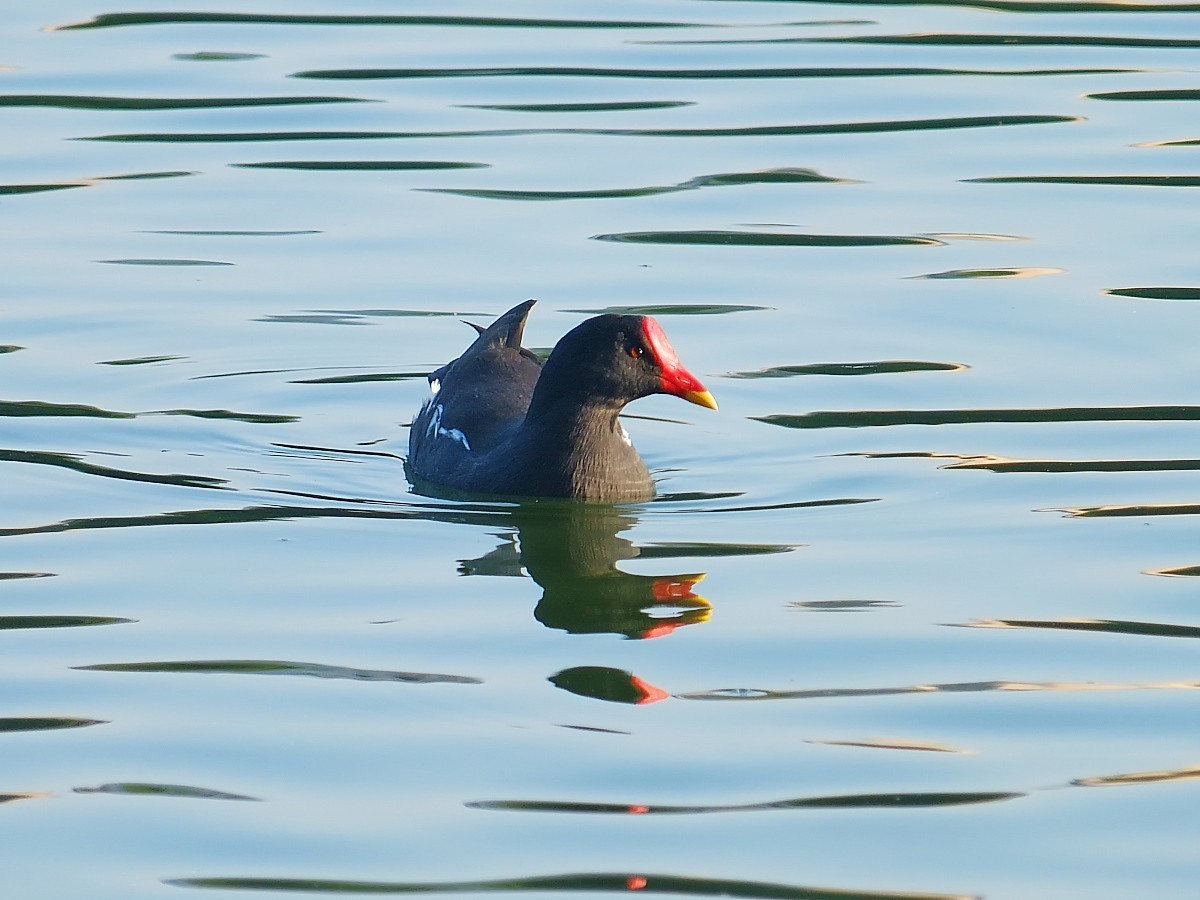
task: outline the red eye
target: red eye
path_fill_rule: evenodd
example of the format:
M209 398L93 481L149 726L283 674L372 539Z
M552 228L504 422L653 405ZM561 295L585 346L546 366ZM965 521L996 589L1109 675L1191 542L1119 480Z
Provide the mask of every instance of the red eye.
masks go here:
M629 347L627 352L632 358L637 359L641 357L644 352L642 347L634 345Z

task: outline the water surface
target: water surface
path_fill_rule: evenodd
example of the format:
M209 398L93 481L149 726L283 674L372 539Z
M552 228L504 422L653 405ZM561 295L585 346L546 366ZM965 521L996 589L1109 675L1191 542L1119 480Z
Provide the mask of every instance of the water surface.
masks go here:
M132 898L411 894L577 896L634 892L758 898L1191 897L1197 877L1189 822L1197 797L1197 547L1196 210L1200 29L1197 4L1008 0L832 3L671 0L561 5L529 1L501 10L458 2L390 10L369 3L123 10L59 2L12 11L0 26L5 301L0 305L0 474L0 640L3 835L13 896ZM543 354L572 325L603 310L654 314L722 405L719 414L656 397L631 405L625 423L660 482L657 501L618 509L425 498L403 478L407 423L426 393L425 375L461 351L480 321L537 296L527 343Z

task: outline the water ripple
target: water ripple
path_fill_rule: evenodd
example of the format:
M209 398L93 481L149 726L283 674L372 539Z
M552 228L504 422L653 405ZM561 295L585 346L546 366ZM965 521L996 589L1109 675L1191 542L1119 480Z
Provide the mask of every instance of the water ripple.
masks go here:
M910 277L917 279L1001 279L1024 278L1055 274L1063 274L1067 271L1061 268L1051 267L1012 267L1008 268L960 269L924 274Z
M212 266L216 267L233 266L234 263L223 261L180 258L128 258L124 259L114 259L96 260L96 262L106 264L140 266L183 267L195 267Z
M39 401L0 401L0 417L78 417L120 419L132 419L141 416L187 416L206 419L223 419L262 424L284 424L298 421L299 417L291 415L244 413L223 409L180 409L158 410L137 413L109 410L83 404L67 404ZM33 461L26 459L13 458L17 461Z
M676 108L696 105L694 101L667 100L669 101L621 101L509 104L456 104L456 108L517 112L544 113L570 113L626 111L640 111Z
M181 474L154 474L120 469L88 463L78 454L43 451L0 449L0 462L11 462L50 466L68 469L84 474L129 481L215 489L224 489L225 479L211 477Z
M87 727L109 723L105 720L101 720L69 717L20 717L18 718L0 718L0 733L55 730Z
M254 320L258 322L269 323L296 324L343 325L363 325L368 323L363 322L360 317L336 314L314 313L307 313L303 314L283 314L263 316Z
M229 165L236 168L329 171L392 171L455 170L488 168L490 164L467 162L411 160L387 161L365 160L330 161L324 160L310 161L283 161L248 163L234 163Z
M486 199L517 200L553 200L626 198L659 195L719 186L791 183L855 183L851 180L826 176L808 168L780 168L754 172L732 173L698 176L676 184L630 188L577 190L571 191L472 189L426 188L417 189L422 191Z
M135 413L113 411L82 404L67 404L39 401L0 401L0 417L83 417L131 419L136 417Z
M793 601L787 604L789 608L805 611L827 613L862 612L880 609L898 608L901 604L892 601L880 600L817 600L813 601Z
M1174 301L1195 301L1200 300L1200 288L1192 287L1179 287L1160 286L1156 287L1137 287L1109 289L1102 292L1108 295L1157 300Z
M1193 138L1191 139L1183 139L1160 141L1154 141L1134 144L1133 146L1138 147L1156 148L1161 147L1190 147L1200 145L1200 139Z
M374 373L288 380L289 384L354 384L380 382L389 382L420 379L429 376L429 371L420 371L416 372Z
M170 235L194 236L249 237L274 237L318 234L323 233L319 230L310 229L274 231L270 230L197 230L175 229L158 229L156 230L144 230L139 233Z
M206 419L213 419L230 420L256 424L285 424L300 421L298 416L282 414L243 413L224 409L192 409L180 408L178 409L159 410L142 413L138 415L158 416L185 416Z
M844 740L808 740L807 743L825 746L846 747L859 747L863 748L959 754L974 753L975 751L959 749L935 742L909 739L884 738L878 739Z
M1145 570L1144 574L1167 577L1196 577L1200 576L1200 566L1196 565L1179 567L1155 569Z
M843 497L836 498L749 505L700 508L696 507L662 509L662 512L672 515L683 515L752 512L778 510L817 508L877 502L879 498L864 498ZM738 493L722 494L712 494L696 492L684 494L667 494L661 495L651 502L655 504L673 504L692 501L706 501L725 497L742 496ZM766 545L792 548L799 545Z
M193 171L161 171L159 172L131 173L105 176L82 177L54 182L13 184L0 185L0 195L16 195L95 186L102 182L182 177L199 174Z
M314 878L230 877L194 877L163 880L164 885L224 890L318 893L386 894L445 893L521 893L534 892L623 894L630 891L700 897L735 897L747 900L974 900L970 895L884 891L863 891L771 883L632 872L628 873L577 873L491 880L440 882L376 882Z
M725 688L674 694L675 699L703 701L751 701L841 699L921 694L1012 692L1046 692L1059 693L1158 690L1200 690L1200 682L1180 680L1176 681L1141 683L1065 682L1029 682L1001 680L956 683L924 684L870 688L824 688L793 690L782 690L755 688Z
M1139 772L1081 778L1072 781L1072 785L1089 787L1096 786L1121 786L1168 782L1172 781L1191 780L1200 778L1200 767L1189 767L1176 769Z
M207 143L319 140L410 139L430 139L516 137L563 135L634 137L758 137L830 134L882 133L1083 122L1083 117L1063 115L991 115L943 118L831 123L692 128L629 129L571 128L525 128L436 131L336 131L165 133L160 132L113 134L84 137L77 140L147 143Z
M876 459L918 458L954 461L939 468L950 470L980 470L998 473L1034 473L1061 474L1066 473L1187 471L1200 470L1200 459L1169 459L1083 460L1021 459L985 454L961 454L921 451L902 452L862 452L838 454Z
M80 180L80 181L0 185L0 195L11 195L35 193L91 186L89 181Z
M781 427L801 429L884 427L907 425L985 424L990 423L1044 423L1122 421L1200 421L1200 406L1169 405L1164 406L1048 408L907 410L871 410L819 411L803 414L779 414L749 417L754 420Z
M593 235L593 240L627 243L654 244L745 246L843 247L908 246L944 246L944 242L930 238L917 236L889 235L804 234L771 232L750 232L715 230L693 230L689 231L659 231L614 233Z
M201 660L130 663L98 664L72 667L78 670L93 671L225 674L293 675L323 678L425 684L439 683L462 684L482 684L480 679L460 675L421 673L367 669L311 663L265 660Z
M103 616L59 615L35 615L31 616L0 616L0 630L13 630L82 627L132 623L137 621L132 619Z
M731 812L750 812L799 809L896 809L929 808L969 805L1007 800L1026 796L1018 792L923 792L917 793L889 792L891 793L811 797L743 804L701 805L625 804L585 802L516 800L473 801L463 804L469 808L485 810L504 811L637 815L689 815Z
M832 37L815 37L780 39L763 43L818 43L947 46L1045 46L1071 47L1078 46L1140 48L1200 48L1200 39L1174 38L1133 37L1106 35L1063 35L996 33L920 33L889 35L855 35Z
M208 51L201 51L193 53L182 53L172 54L172 59L186 61L210 62L215 61L245 61L266 58L265 54L240 52ZM56 30L53 26L46 30Z
M1138 175L1118 174L1116 175L1044 175L987 177L964 179L963 182L976 183L1013 184L1060 184L1172 187L1200 187L1200 176L1190 175Z
M1028 628L1112 633L1125 635L1140 636L1200 638L1200 627L1163 623L1079 618L1077 619L1047 620L983 619L962 623L962 627L987 628Z
M601 315L605 314L659 316L686 315L718 315L741 312L748 312L768 310L772 307L736 304L715 304L711 304L617 305L592 308L576 308L560 310L565 312L589 315ZM648 418L630 415L631 418Z
M1061 512L1072 518L1133 518L1200 514L1200 504L1151 504L1129 505L1111 505L1043 510L1053 512Z
M751 68L691 68L657 69L622 67L552 66L516 66L510 67L431 68L379 68L310 70L293 73L292 77L310 79L335 80L508 77L578 77L691 80L887 77L949 76L1038 77L1051 75L1118 74L1136 73L1143 70L1126 68L1082 68L1018 70L964 69L933 67L781 67Z
M235 508L209 508L174 511L135 516L98 516L67 519L44 525L0 529L0 537L100 529L114 529L187 525L241 524L315 518L426 520L503 527L510 524L513 505L470 503L393 504L385 501L326 496L293 491L274 490L269 493L319 500L332 500L355 505L343 506L304 506L270 505ZM359 453L368 451L341 451Z
M1142 90L1099 92L1085 95L1089 99L1120 101L1191 101L1200 100L1200 89L1158 89L1156 90Z
M49 32L84 29L163 24L243 24L445 26L568 29L613 29L707 27L701 24L671 21L523 18L484 16L422 15L332 15L205 12L148 12L102 14L81 22L48 26L44 30Z
M361 98L320 96L233 97L171 98L143 98L108 96L65 95L47 94L0 94L0 107L43 107L65 109L106 110L171 110L278 106L373 102Z
M216 790L185 785L127 782L102 784L94 787L75 787L73 793L84 794L99 793L132 796L160 796L195 799L210 799L244 801L257 801L259 798Z
M965 371L970 367L964 364L921 361L891 360L887 361L848 363L822 363L776 366L750 371L728 372L724 377L738 379L784 378L806 375L852 376L943 371Z
M759 544L728 542L700 542L656 541L638 547L637 558L642 559L712 558L766 555L790 552L797 548L795 544Z
M15 800L27 800L44 799L51 795L47 793L0 793L0 803L11 803Z
M1055 14L1074 13L1184 13L1200 11L1200 3L1190 2L1157 2L1153 0L1078 0L826 0L832 4L847 4L892 7L916 6L931 7L957 7L1032 14L1047 13ZM761 2L790 2L790 0L761 0Z
M186 359L186 357L167 355L152 356L107 360L97 362L97 365L118 366L118 367L155 364L157 363L175 361Z

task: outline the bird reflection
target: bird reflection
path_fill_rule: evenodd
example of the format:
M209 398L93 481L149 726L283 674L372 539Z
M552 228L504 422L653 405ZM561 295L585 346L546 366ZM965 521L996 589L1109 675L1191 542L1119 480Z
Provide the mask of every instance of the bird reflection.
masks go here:
M618 562L648 555L621 534L635 526L637 518L627 511L611 507L570 503L541 502L522 505L512 514L516 543L507 543L479 559L461 561L461 572L474 575L518 575L526 572L544 591L535 609L535 617L545 626L575 634L617 633L632 639L656 638L670 634L679 627L708 621L712 607L707 600L693 591L705 573L694 573L654 576L626 573L617 567ZM654 547L655 558L672 555Z
M667 699L671 696L669 692L628 671L604 666L579 666L566 669L552 675L548 680L556 687L577 695L610 702L637 705L646 705Z

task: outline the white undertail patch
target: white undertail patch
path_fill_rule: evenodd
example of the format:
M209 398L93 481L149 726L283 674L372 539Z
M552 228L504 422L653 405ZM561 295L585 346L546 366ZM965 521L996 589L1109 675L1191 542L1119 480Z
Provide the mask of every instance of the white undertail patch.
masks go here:
M466 450L470 451L471 449L468 439L460 429L454 428L449 429L439 428L438 435L448 437L461 443Z
M427 437L442 438L448 438L461 444L467 451L471 451L471 447L465 433L457 428L446 428L441 425L444 409L443 404L433 404L430 412L429 421L425 432Z

